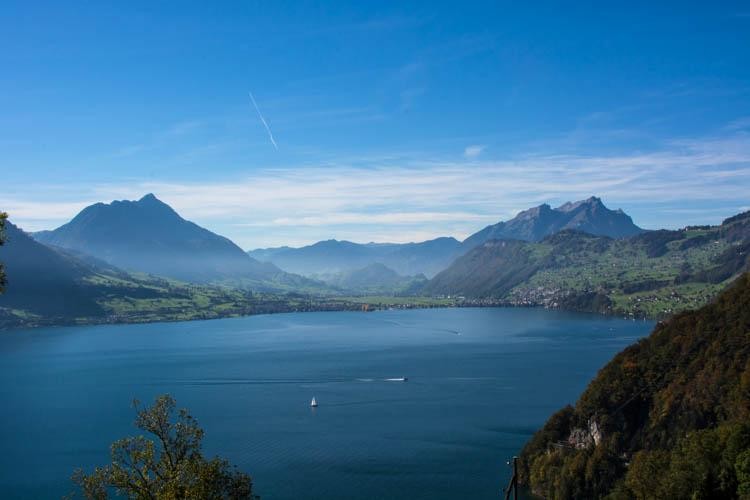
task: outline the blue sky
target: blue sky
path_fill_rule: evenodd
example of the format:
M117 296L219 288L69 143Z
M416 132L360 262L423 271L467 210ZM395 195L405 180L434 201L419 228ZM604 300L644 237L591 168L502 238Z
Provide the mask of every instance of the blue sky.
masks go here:
M298 245L331 238L359 241L415 241L442 235L464 236L530 206L598 196L613 208L623 207L642 226L650 228L717 222L750 206L750 4L743 2L585 4L476 2L70 2L5 2L0 17L0 166L3 180L0 207L27 231L57 227L90 202L137 198L151 191L189 218L250 248L285 244ZM275 148L248 95L251 91L279 147Z

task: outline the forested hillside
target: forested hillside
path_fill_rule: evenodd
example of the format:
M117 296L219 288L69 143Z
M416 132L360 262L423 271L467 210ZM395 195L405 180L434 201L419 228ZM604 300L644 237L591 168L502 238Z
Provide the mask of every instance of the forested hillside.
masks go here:
M650 336L623 351L599 372L574 407L567 407L556 413L525 447L521 456L522 479L538 494L551 498L750 498L750 275L744 274L714 302L696 311L683 313L657 326Z

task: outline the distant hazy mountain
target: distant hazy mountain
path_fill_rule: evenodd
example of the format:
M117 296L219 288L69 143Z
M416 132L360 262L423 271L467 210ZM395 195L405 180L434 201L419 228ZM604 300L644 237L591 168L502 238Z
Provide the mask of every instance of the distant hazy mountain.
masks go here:
M257 249L246 252L251 257L262 262L270 262L274 255L288 250L292 250L294 248L287 246L281 246L283 247L278 247L262 249Z
M611 210L605 207L600 198L592 197L585 200L566 203L555 209L546 204L523 211L511 220L489 226L467 238L463 243L467 250L493 239L512 239L528 241L539 241L548 236L565 229L573 229L591 234L619 238L633 236L644 231L634 224L631 218L621 210Z
M68 223L54 230L35 233L34 237L41 242L86 253L126 270L143 272L193 282L212 282L229 281L240 284L257 285L264 283L274 283L296 286L310 285L304 279L288 275L270 263L262 263L250 257L231 241L182 218L170 207L156 198L153 194L149 194L137 201L114 201L109 204L99 203L87 207Z
M373 263L381 263L403 275L423 274L432 277L449 266L454 260L484 242L495 239L513 239L527 241L540 241L545 237L565 229L573 229L591 234L618 238L627 237L641 233L642 229L635 225L630 217L620 210L608 210L598 198L592 197L586 200L566 203L554 209L545 204L522 212L512 219L489 226L469 237L462 243L451 237L444 237L418 243L398 244L359 244L346 241L329 240L298 248L283 247L253 250L247 253L252 257L265 262L271 262L283 270L308 276L319 274L333 274L360 269Z
M115 322L141 322L175 320L205 319L268 312L296 310L299 306L297 299L274 295L264 295L249 291L225 287L190 284L147 275L133 275L95 258L77 251L46 245L36 241L10 222L6 222L7 243L0 247L0 260L6 268L8 281L5 293L0 294L0 329L23 326Z
M326 240L307 246L299 248L286 247L256 250L247 253L252 257L262 258L267 262L271 262L286 271L305 275L324 274L332 274L361 268L373 262L376 255L368 245L363 245L346 241Z
M431 276L443 269L457 256L461 254L461 244L453 238L445 237L419 243L397 244L360 244L347 241L327 240L299 248L286 247L248 251L250 256L273 263L286 271L306 275L334 274L362 269L376 263L383 264L399 274L405 276L423 274Z
M374 263L363 268L331 275L321 278L327 283L341 290L369 294L406 294L416 292L423 286L427 279L424 275L410 276L403 276L381 263Z
M457 257L463 254L464 250L460 242L451 237L442 237L418 243L409 243L397 245L382 258L381 262L403 275L414 275L423 274L427 276L432 276L444 269Z

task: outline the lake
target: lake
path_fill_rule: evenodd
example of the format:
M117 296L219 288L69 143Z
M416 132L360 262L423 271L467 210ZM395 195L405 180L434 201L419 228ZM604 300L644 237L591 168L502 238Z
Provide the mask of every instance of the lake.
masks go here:
M596 373L616 352L648 333L654 323L538 309L462 308L400 311L295 313L196 322L72 327L0 332L0 401L0 490L3 498L56 498L73 490L69 477L74 468L106 464L111 441L134 433L132 398L150 403L157 394L170 393L195 416L206 432L204 446L207 457L218 453L253 476L256 492L264 499L496 499L510 476L506 463L555 410L574 401ZM316 396L319 408L310 408L311 397Z

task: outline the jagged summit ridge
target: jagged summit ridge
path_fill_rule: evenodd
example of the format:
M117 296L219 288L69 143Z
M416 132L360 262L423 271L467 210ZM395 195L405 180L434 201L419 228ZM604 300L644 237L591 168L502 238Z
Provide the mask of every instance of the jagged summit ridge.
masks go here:
M490 239L512 239L528 241L539 241L550 235L565 229L574 229L591 234L616 238L630 237L644 231L635 225L630 217L621 210L611 210L606 207L600 198L592 196L584 200L573 202L567 202L554 209L547 203L522 211L513 219L489 226L472 235L463 242L467 249L473 248Z

